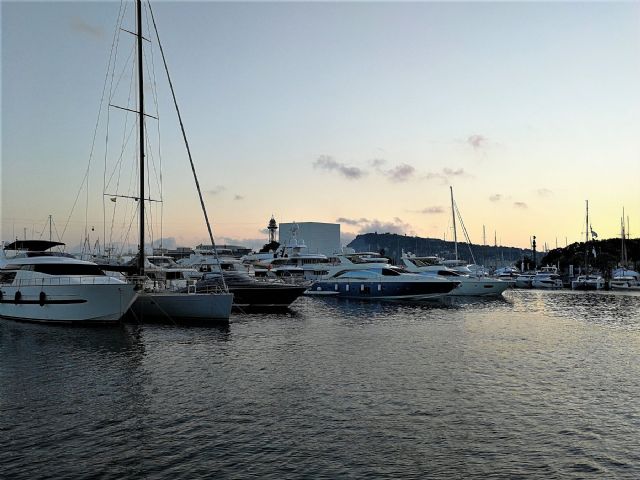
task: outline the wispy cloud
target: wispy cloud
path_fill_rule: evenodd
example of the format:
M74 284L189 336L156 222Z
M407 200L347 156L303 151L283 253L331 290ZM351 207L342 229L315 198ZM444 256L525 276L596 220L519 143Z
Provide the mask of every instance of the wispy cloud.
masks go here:
M373 159L368 162L369 164L370 165L375 168L379 168L386 164L386 160L381 158L377 158Z
M528 207L528 206L525 202L517 201L512 204L517 208L523 209L527 209Z
M466 141L476 151L484 148L487 146L488 140L485 136L478 134L473 134L468 137Z
M463 168L454 169L448 168L444 168L439 172L429 172L423 177L428 180L440 180L444 184L449 183L450 179L453 178L470 177L471 175L465 172Z
M221 245L240 245L257 250L267 243L267 237L255 238L244 238L222 237L217 237L216 240L216 244Z
M537 189L536 193L541 197L548 197L552 195L553 195L553 191L549 189L545 188L539 188L541 189Z
M234 197L234 200L239 201L244 200L244 196L236 194Z
M433 206L431 207L427 207L418 211L418 213L427 214L441 214L445 212L445 209L441 206Z
M367 172L359 167L349 166L343 163L337 161L330 156L326 155L321 155L313 164L314 168L330 171L334 171L351 180L359 179L367 175Z
M443 172L446 176L453 177L457 177L468 176L468 174L461 168L454 170L450 168L445 168L444 167Z
M489 199L492 202L497 202L501 200L503 196L500 194L494 194L490 196Z
M77 17L71 18L70 26L73 31L81 33L95 38L100 39L104 37L104 31L102 28L95 26L89 24L83 20Z
M218 185L213 188L207 191L208 194L213 195L217 195L221 193L226 190L226 187L221 185Z
M401 164L391 169L382 172L389 180L395 183L400 183L405 182L411 179L415 172L415 168L408 164Z
M372 232L385 233L391 233L402 234L411 231L411 225L404 222L400 218L396 217L391 221L380 221L375 219L360 227L360 233L368 233Z
M363 218L355 219L341 217L335 220L336 222L356 227L358 227L358 233L369 233L373 232L386 233L403 233L411 231L411 225L405 222L400 217L394 217L392 221L383 221L376 219L371 219Z
M348 218L342 217L340 217L336 219L336 223L341 223L353 226L358 225L369 222L369 220L365 218L355 219Z

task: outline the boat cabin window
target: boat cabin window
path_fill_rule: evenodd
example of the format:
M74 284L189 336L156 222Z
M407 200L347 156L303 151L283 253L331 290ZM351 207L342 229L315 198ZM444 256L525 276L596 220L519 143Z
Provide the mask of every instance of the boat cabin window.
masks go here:
M383 276L399 276L400 274L401 273L397 271L389 268L385 268L387 269L382 269L381 272Z
M347 270L337 273L333 278L345 278L364 279L373 277L377 277L377 273L372 271L366 270Z
M0 271L0 284L11 284L13 281L15 277L17 272L13 271Z
M448 270L439 270L437 273L437 275L442 276L462 276L456 272L455 272Z
M176 280L181 279L183 278L182 273L181 271L166 271L165 276L166 280Z
M28 269L33 271L50 275L58 275L62 276L77 275L100 276L105 276L105 274L97 265L87 264L34 264L32 265L24 265L24 267L29 267Z

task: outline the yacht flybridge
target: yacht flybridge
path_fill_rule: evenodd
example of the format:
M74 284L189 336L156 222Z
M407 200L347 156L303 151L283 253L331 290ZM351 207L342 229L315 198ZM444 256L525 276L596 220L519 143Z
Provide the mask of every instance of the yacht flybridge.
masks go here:
M133 285L112 276L106 275L95 263L76 259L69 255L45 251L62 243L55 242L35 241L18 241L4 247L5 251L19 251L14 257L3 257L0 269L0 317L26 321L53 323L116 323L134 302L137 296Z

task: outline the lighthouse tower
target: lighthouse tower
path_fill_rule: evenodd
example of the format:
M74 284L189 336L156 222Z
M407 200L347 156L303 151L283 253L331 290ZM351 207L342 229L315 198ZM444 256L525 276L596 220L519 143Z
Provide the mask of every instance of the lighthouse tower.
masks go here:
M276 232L278 228L276 221L272 215L267 228L269 232L269 243L277 242L276 241Z

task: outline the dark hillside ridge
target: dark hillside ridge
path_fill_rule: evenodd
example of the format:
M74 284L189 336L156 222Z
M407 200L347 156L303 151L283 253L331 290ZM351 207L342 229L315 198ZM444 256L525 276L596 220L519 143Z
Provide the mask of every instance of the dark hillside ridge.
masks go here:
M453 259L455 255L454 242L431 238L426 238L388 233L368 233L359 235L347 245L357 251L365 251L380 252L384 249L384 255L394 263L399 263L402 251L410 252L419 256L439 256L445 259ZM475 258L476 263L491 267L511 265L517 263L518 267L524 258L532 258L532 250L514 247L481 245L471 244L471 249ZM458 242L458 257L472 264L472 260L468 244ZM538 251L537 257L538 261L544 254Z

